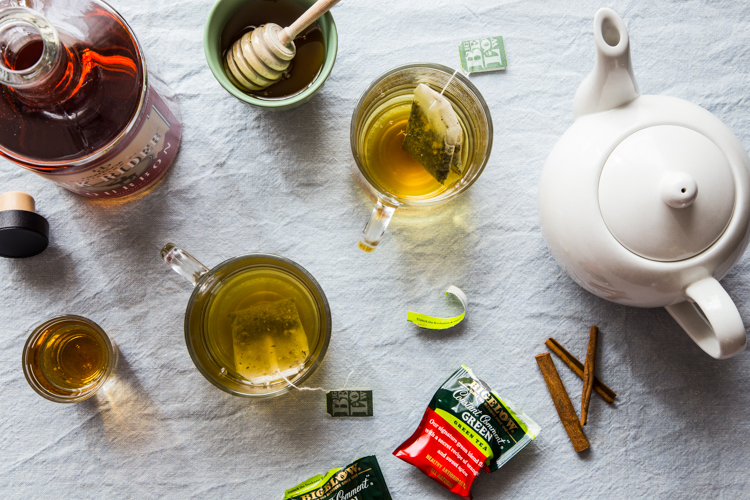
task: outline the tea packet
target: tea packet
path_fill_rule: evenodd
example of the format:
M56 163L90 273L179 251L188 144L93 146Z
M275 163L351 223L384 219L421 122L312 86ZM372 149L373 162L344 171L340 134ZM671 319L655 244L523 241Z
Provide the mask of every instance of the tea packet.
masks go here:
M286 491L283 500L337 500L341 499L360 500L392 500L375 456L365 456L343 468L333 468L327 474L315 476Z
M264 384L277 379L279 373L286 377L292 376L299 372L309 353L308 340L293 299L289 298L273 302L260 304L229 314L232 328L235 368L238 374L255 384Z
M470 490L473 481L481 470L492 472L498 469L536 437L541 429L533 420L507 400L503 399L463 364L435 393L415 433L393 452L395 456L413 465L450 491L462 497L471 498Z
M448 100L442 95L421 82L414 91L414 97L402 147L411 157L421 165L440 183L444 183L451 170L460 175L462 171L461 150L463 139L463 132L456 113Z

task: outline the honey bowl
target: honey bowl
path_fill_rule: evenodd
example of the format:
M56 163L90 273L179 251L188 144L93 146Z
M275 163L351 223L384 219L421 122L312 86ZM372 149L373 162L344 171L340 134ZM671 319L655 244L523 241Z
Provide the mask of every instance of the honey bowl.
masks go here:
M296 39L297 53L288 72L280 81L261 91L247 91L238 85L226 63L226 57L232 46L243 34L263 24L271 22L284 26L289 24L311 6L316 0L218 0L212 9L206 22L204 33L204 51L209 67L217 81L231 94L242 101L255 106L276 110L292 109L308 101L322 86L330 74L336 59L338 38L333 16L328 11Z

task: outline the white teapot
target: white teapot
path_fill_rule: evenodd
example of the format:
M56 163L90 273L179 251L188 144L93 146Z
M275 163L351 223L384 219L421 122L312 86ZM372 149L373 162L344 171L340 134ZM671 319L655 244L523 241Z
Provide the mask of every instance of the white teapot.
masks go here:
M611 9L601 9L595 15L594 30L597 53L594 69L578 89L574 102L575 122L558 141L547 160L540 180L538 205L542 234L555 259L580 286L601 297L620 304L642 307L664 307L704 351L718 360L743 352L747 335L737 308L719 282L746 249L750 232L750 158L739 140L720 120L699 106L668 96L640 96L631 65L628 32L621 18Z

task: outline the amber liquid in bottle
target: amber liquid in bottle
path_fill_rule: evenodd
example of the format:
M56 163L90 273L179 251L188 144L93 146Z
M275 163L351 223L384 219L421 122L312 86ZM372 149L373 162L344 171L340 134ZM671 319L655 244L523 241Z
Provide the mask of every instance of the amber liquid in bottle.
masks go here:
M31 67L39 60L42 55L43 49L43 42L40 40L35 40L25 45L21 50L20 50L12 63L7 59L4 61L7 66L16 71L27 69Z
M266 99L279 99L295 95L307 89L314 81L322 69L325 59L325 46L322 31L316 21L295 38L296 54L289 68L280 81L262 90L247 93L256 97ZM290 25L307 10L300 5L289 0L251 0L236 13L227 23L222 33L221 46L223 54L246 33L267 23L274 23L284 27Z
M52 73L48 81L38 88L22 89L3 86L0 101L0 144L13 153L33 160L52 161L73 160L95 152L113 141L122 131L136 113L143 83L143 71L134 41L127 34L127 30L118 19L106 12L92 13L85 21L94 30L108 30L108 46L98 48L88 43L76 41L60 32L60 38L64 46L62 66ZM7 51L3 56L3 64L13 70L27 69L34 65L42 54L43 41L39 39L31 41L17 51Z
M35 0L32 7L10 6L11 0L0 0L0 80L0 154L23 167L80 195L99 200L119 199L145 193L155 186L170 167L180 143L181 129L178 106L168 87L150 70L147 77L144 59L135 36L120 15L99 0L67 0L62 7L60 0Z

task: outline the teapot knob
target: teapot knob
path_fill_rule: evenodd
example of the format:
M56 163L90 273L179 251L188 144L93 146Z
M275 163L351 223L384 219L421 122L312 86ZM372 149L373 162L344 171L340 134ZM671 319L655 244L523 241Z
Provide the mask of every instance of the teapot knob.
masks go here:
M696 181L690 174L683 172L669 172L664 175L661 184L661 196L663 201L671 207L679 209L690 206L696 198L698 193L698 187Z

